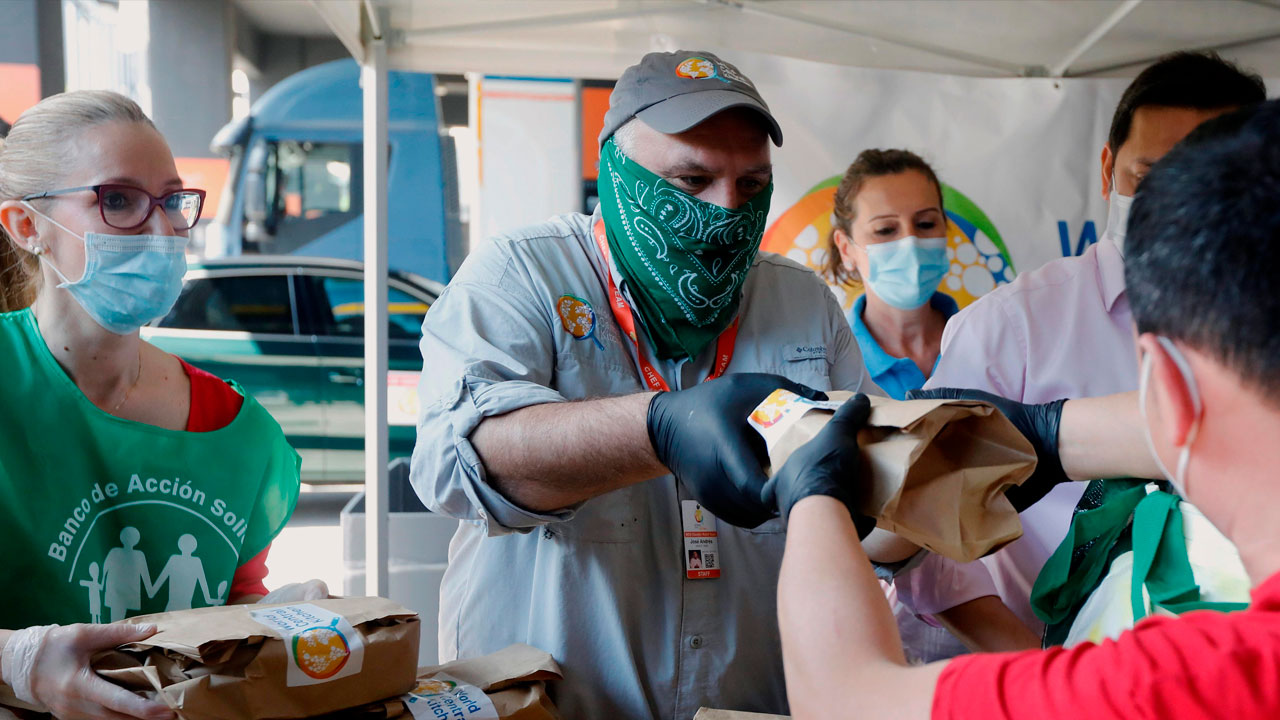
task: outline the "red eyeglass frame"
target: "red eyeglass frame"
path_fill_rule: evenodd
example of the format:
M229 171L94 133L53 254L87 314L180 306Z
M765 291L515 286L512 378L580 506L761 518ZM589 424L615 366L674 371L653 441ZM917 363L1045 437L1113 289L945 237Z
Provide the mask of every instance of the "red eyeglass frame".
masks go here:
M22 201L49 198L78 192L89 191L95 192L100 216L104 223L113 228L121 230L133 230L145 225L156 207L162 207L167 198L180 193L196 193L200 202L195 218L188 226L180 228L175 226L175 230L189 230L197 224L203 212L207 192L201 189L183 188L171 191L160 197L156 197L144 189L132 185L117 183L106 183L97 185L68 188L23 196ZM109 190L116 189L137 191L149 198L150 205L140 221L134 225L126 227L115 225L106 218L102 192L104 189Z

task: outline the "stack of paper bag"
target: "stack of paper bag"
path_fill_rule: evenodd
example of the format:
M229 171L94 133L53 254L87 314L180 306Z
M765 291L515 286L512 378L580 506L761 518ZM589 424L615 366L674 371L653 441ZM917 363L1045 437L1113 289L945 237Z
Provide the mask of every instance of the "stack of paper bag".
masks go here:
M148 639L100 654L92 663L101 677L170 706L184 720L258 720L303 718L329 713L407 692L414 687L420 626L417 614L383 598L340 598L289 604L223 606L134 617L125 622L157 624L159 631Z
M753 713L749 712L731 711L702 708L694 715L694 720L789 720L788 716Z
M975 401L933 400L898 401L872 396L869 422L859 434L863 463L856 485L859 511L877 520L877 526L936 553L961 562L977 559L1021 536L1019 517L1003 493L1026 480L1036 466L1035 450L1007 418L989 404ZM817 434L852 393L831 391L827 402L811 401L784 390L777 390L756 408L749 420L766 440L772 469L779 469L791 454Z
M359 720L379 718L395 718L469 720L559 720L560 716L547 694L547 682L562 678L559 667L550 654L524 644L514 644L494 654L420 669L416 687L405 695L352 712L341 714L342 720Z

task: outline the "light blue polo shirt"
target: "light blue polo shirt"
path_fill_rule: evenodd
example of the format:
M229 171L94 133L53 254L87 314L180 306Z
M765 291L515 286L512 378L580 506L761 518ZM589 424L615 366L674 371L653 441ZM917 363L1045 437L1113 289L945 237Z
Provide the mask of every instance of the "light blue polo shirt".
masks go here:
M862 317L866 302L865 294L856 300L847 317L870 378L891 397L897 400L904 400L908 391L921 388L927 380L911 359L894 357L883 350L868 329ZM935 292L930 300L930 306L939 311L948 319L958 312L958 306L954 299L943 293Z

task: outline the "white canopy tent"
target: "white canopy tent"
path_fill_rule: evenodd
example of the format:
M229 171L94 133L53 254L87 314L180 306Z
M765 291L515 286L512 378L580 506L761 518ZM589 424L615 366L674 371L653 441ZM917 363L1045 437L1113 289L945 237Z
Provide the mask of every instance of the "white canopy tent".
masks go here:
M386 169L388 68L443 73L475 72L548 77L613 78L647 51L698 48L722 53L749 52L850 66L990 77L1128 76L1164 53L1185 49L1216 49L1267 77L1280 76L1280 0L674 0L311 0L307 3L240 0L237 5L259 25L296 34L336 35L363 66L365 134L365 304L375 321L366 323L366 593L385 595L388 589L387 510L387 338Z

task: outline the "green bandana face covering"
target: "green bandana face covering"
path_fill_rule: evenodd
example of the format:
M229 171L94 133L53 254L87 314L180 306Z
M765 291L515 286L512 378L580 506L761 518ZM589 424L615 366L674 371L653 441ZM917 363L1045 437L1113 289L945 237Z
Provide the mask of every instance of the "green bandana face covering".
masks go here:
M610 137L601 151L599 193L601 211L612 257L624 279L659 358L697 357L734 319L740 299L741 290L762 240L773 188L771 184L738 209L728 209L690 196L625 156Z

